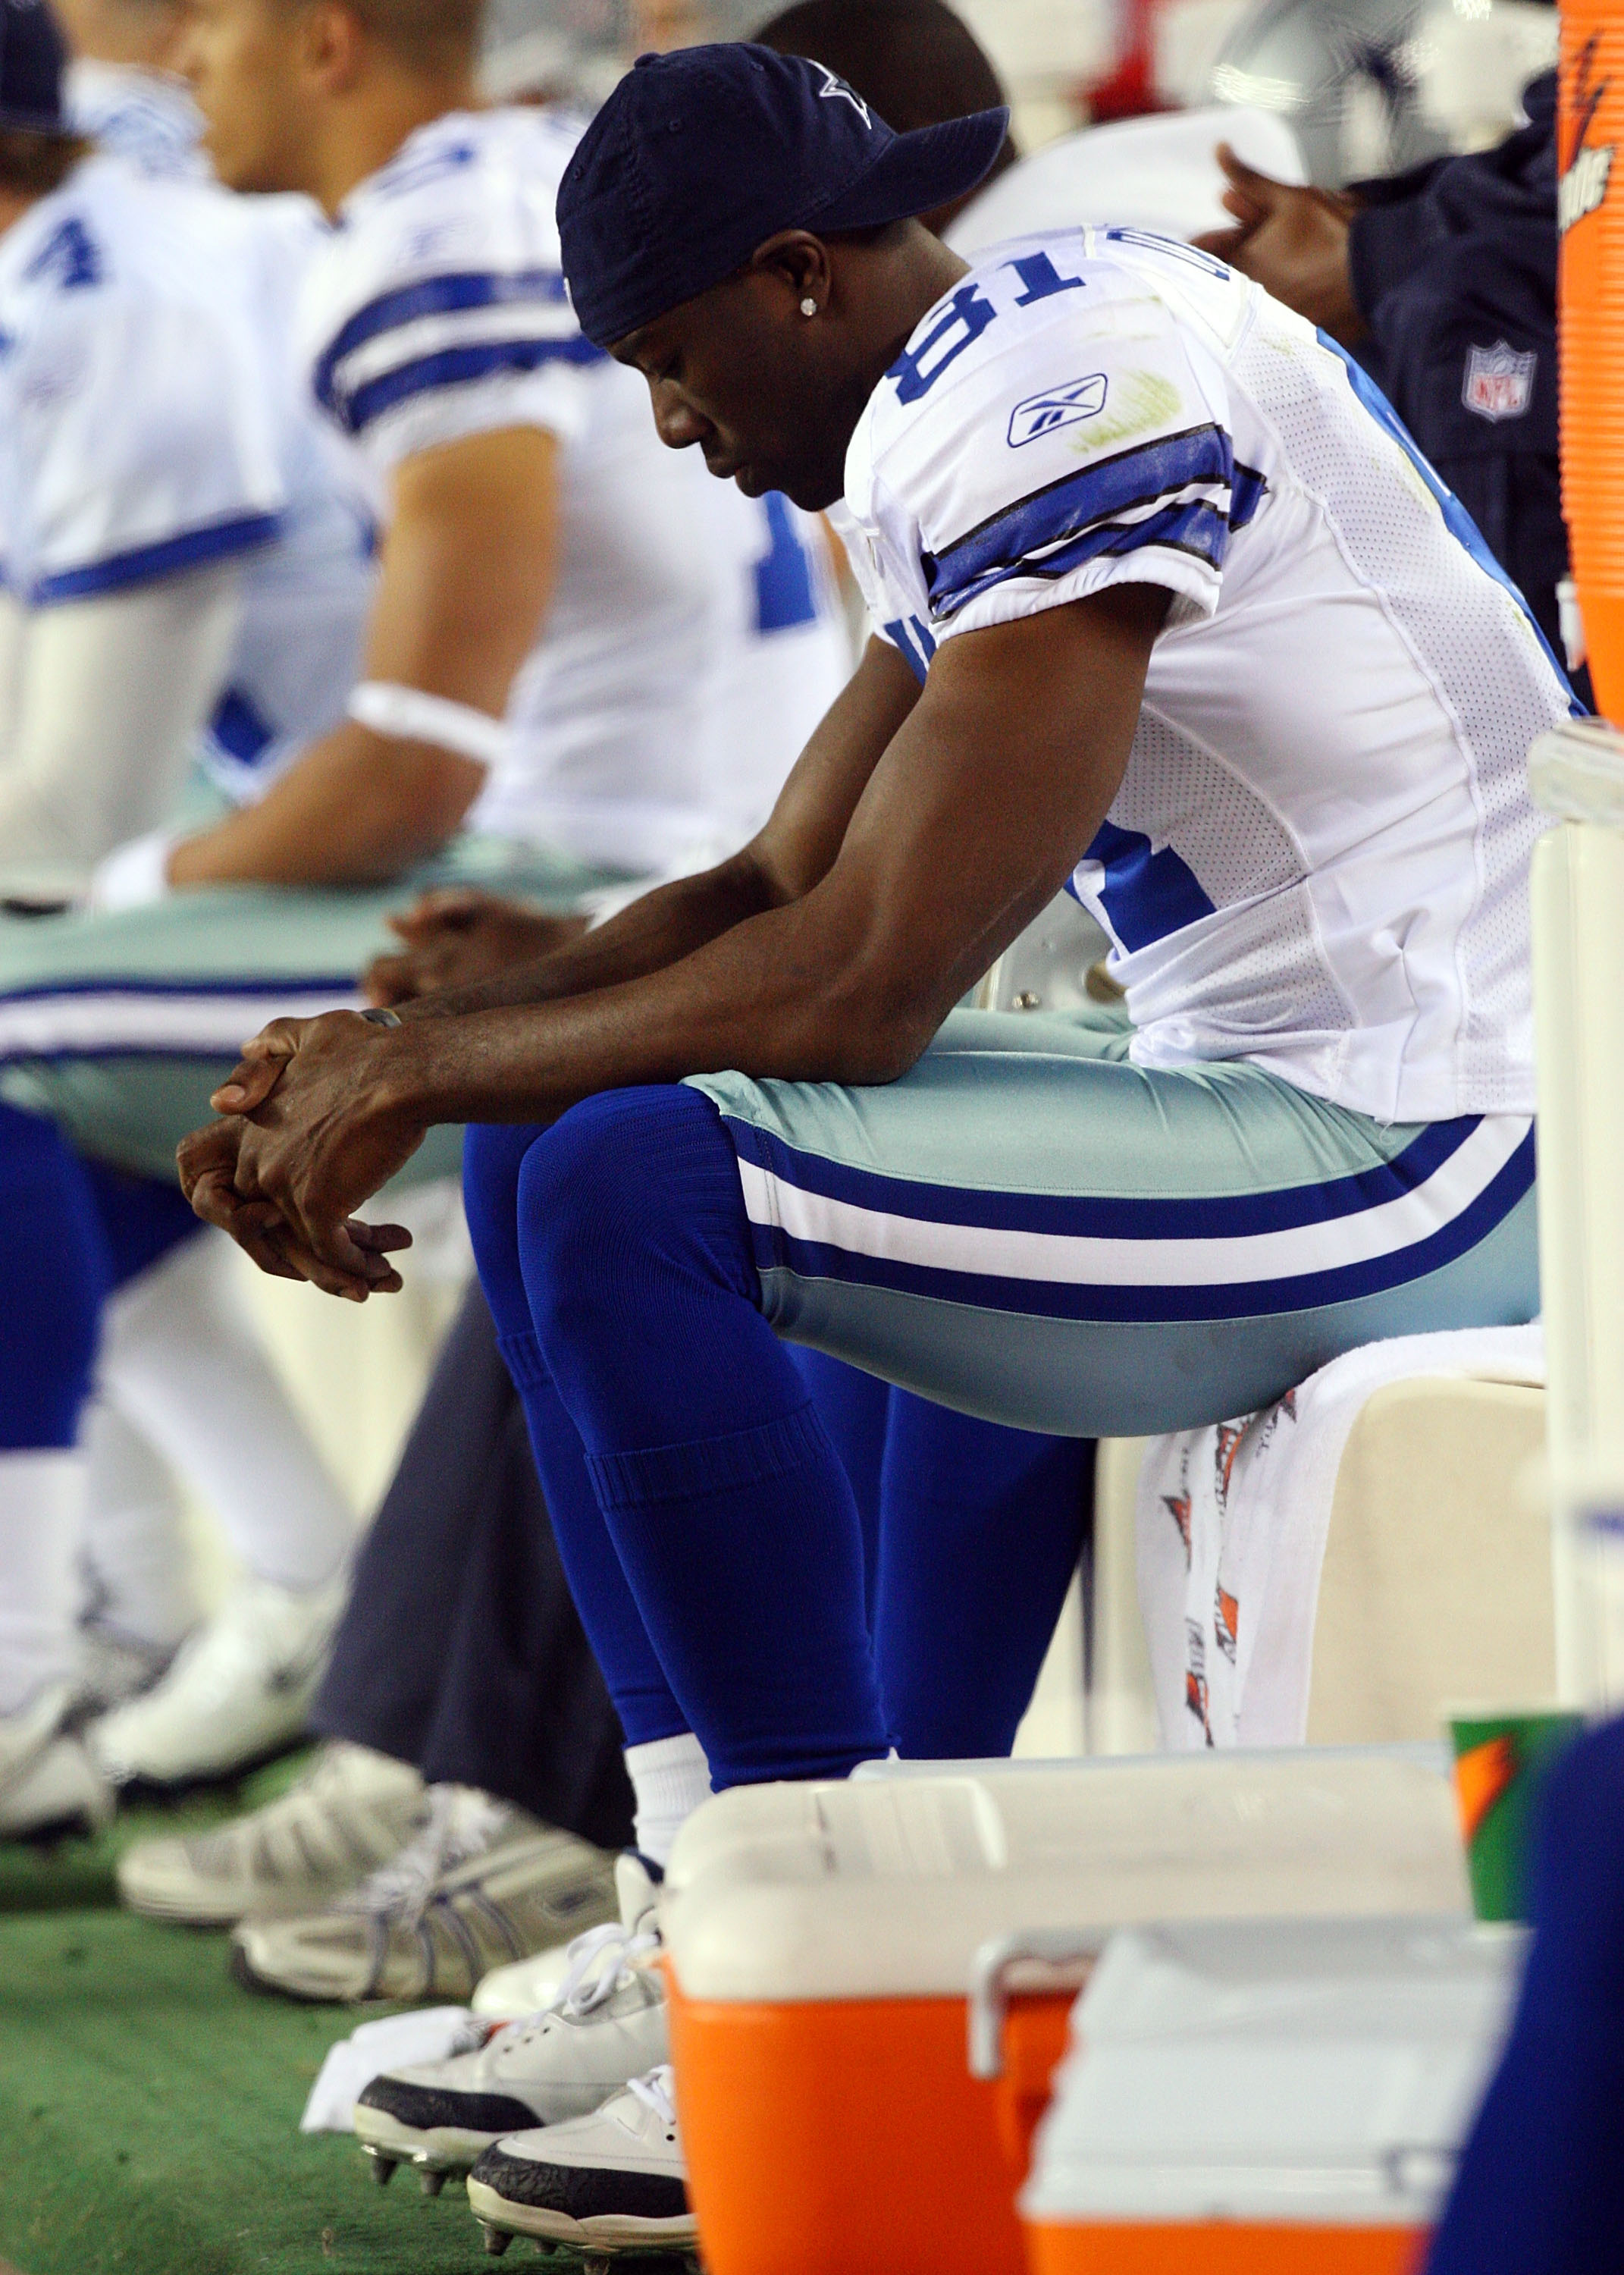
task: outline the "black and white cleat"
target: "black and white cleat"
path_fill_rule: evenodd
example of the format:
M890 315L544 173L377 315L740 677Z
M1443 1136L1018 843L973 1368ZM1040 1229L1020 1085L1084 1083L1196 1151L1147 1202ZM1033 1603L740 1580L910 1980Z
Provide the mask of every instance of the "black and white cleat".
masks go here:
M397 2166L397 2159L368 2147L364 2150L374 2181L380 2187L387 2186L392 2177Z
M420 2191L427 2197L438 2197L445 2184L447 2174L445 2169L424 2165L418 2168Z
M498 2256L506 2252L512 2240L511 2233L490 2224L481 2222L484 2251L490 2256Z

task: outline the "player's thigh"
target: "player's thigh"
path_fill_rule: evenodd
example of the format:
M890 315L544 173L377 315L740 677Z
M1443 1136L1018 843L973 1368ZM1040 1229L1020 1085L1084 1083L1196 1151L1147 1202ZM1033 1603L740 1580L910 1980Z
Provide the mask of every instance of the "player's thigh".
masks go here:
M777 1330L965 1411L1029 1429L1080 1435L1129 1434L1205 1424L1266 1402L1344 1349L1394 1334L1528 1318L1537 1305L1530 1126L1507 1116L1389 1129L1295 1090L1243 1062L1174 1072L1134 1068L1114 1045L1040 1048L1042 1021L1016 1018L1028 1047L999 1049L990 1015L962 1014L902 1082L873 1090L703 1077L736 1148L764 1309Z

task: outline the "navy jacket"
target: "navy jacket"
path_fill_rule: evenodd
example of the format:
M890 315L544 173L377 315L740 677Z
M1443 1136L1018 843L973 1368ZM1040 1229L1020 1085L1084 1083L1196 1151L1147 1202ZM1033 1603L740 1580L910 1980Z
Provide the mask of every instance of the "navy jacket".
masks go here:
M1530 123L1489 152L1438 162L1391 180L1357 185L1363 207L1351 227L1349 258L1354 296L1371 335L1356 350L1423 450L1465 505L1560 656L1555 586L1567 572L1567 541L1560 510L1557 431L1555 78L1550 73L1530 84L1522 99Z

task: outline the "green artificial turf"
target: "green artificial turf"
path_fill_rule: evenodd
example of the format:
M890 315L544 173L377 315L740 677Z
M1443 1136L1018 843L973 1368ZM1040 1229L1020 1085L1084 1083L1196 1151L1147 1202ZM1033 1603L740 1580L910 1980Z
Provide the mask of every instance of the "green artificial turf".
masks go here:
M119 1847L155 1830L193 1829L269 1796L298 1766L291 1763L201 1798L134 1810L102 1837L42 1848L0 1844L0 2254L21 2275L471 2275L489 2265L459 2185L426 2200L404 2171L387 2191L376 2188L352 2139L298 2134L298 2119L325 2051L355 2025L355 2013L253 1996L228 1979L225 1936L145 1923L116 1908L112 1868Z

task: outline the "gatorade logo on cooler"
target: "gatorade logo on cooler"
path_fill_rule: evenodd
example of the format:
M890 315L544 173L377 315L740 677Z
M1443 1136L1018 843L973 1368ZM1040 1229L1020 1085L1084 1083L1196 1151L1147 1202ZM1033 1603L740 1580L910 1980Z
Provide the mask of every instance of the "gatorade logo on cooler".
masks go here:
M1606 197L1615 146L1588 145L1585 137L1597 110L1609 90L1608 79L1594 87L1590 83L1590 71L1600 35L1589 40L1580 57L1576 76L1575 103L1578 118L1574 155L1558 182L1558 233L1562 234L1600 207Z

